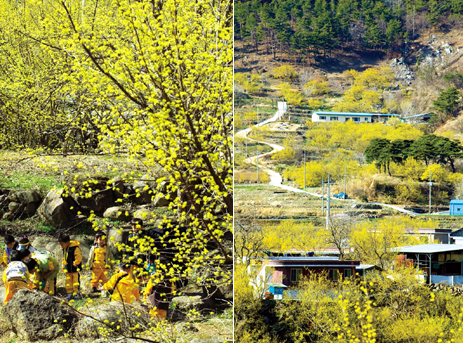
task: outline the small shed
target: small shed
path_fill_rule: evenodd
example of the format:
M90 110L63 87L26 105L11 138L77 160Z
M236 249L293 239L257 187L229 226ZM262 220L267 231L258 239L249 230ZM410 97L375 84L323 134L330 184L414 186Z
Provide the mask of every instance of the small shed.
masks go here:
M273 283L269 285L269 292L273 294L275 300L281 300L283 297L284 289L288 287L287 286L281 283Z
M459 244L426 244L422 245L408 246L397 248L396 250L399 255L403 255L403 259L409 265L417 266L426 276L429 283L436 283L446 281L448 285L459 284L463 284L463 245Z
M451 244L463 244L463 228L462 228L460 229L459 229L450 233L449 238Z
M450 201L450 215L459 215L463 216L463 200L455 199Z
M355 270L358 275L364 280L366 275L375 271L381 271L383 270L379 267L375 265L369 264L361 264L358 266L356 266Z

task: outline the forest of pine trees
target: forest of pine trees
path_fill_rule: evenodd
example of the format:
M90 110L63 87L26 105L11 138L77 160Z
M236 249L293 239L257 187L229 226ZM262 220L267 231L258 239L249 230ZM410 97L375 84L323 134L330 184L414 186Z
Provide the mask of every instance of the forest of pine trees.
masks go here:
M280 52L290 52L302 55L309 53L326 54L338 48L355 47L393 51L399 49L404 43L420 34L423 29L443 25L451 26L463 20L463 0L270 0L236 0L235 5L235 40L239 40L246 45L246 50L275 55Z

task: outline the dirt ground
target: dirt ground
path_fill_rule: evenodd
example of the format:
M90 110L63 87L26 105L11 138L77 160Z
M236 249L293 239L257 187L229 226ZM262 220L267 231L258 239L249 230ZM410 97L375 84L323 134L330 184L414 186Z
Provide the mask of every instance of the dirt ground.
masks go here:
M270 131L277 132L295 132L299 129L301 125L283 121L279 121L279 122L270 123L269 125Z

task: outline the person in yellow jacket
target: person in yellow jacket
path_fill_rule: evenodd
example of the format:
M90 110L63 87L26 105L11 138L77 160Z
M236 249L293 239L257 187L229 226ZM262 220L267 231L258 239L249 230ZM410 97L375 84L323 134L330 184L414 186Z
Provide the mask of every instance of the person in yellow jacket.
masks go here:
M92 278L90 282L92 288L92 292L97 292L100 283L103 285L108 282L108 276L109 270L113 262L112 260L113 258L110 247L108 247L107 243L107 239L105 233L101 231L98 231L95 236L95 243L90 250L89 259L87 264L92 271Z
M140 302L140 296L138 286L133 280L133 279L129 272L131 267L129 264L120 264L120 271L111 277L111 278L102 288L107 291L111 294L111 301L119 301L127 303L132 303L135 301Z
M66 300L71 300L74 296L74 299L80 299L80 272L82 269L82 255L80 247L79 248L80 243L76 241L71 241L69 235L65 234L61 234L58 239L58 241L63 250L63 260L62 262L63 270L66 275L66 284L65 284L67 296L66 295Z
M34 261L28 265L21 261L22 257L22 253L16 250L11 252L9 256L10 262L5 270L3 274L3 280L6 288L5 293L5 297L4 304L7 304L13 297L18 290L23 289L29 289L29 283L28 285L29 275L29 269L32 270L35 268L36 262Z
M10 255L12 251L17 250L19 244L14 238L12 235L7 234L4 238L5 248L5 249L3 253L3 257L0 262L0 264L4 264L6 266L9 264L10 260Z

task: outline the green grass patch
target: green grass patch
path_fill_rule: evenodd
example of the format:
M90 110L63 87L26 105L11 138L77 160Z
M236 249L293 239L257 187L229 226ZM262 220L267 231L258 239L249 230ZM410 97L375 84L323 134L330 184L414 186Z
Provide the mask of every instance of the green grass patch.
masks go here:
M257 185L237 185L233 188L238 189L245 189L251 191L256 191L267 190L269 186L270 187L274 187L275 186Z
M52 233L56 230L56 228L47 224L43 222L41 222L37 224L36 229L44 232L47 233L51 234Z
M0 176L0 185L5 188L9 189L18 190L33 189L38 190L42 192L46 192L52 188L60 185L59 175L47 175L25 174L22 172L15 172L11 175L5 176Z

